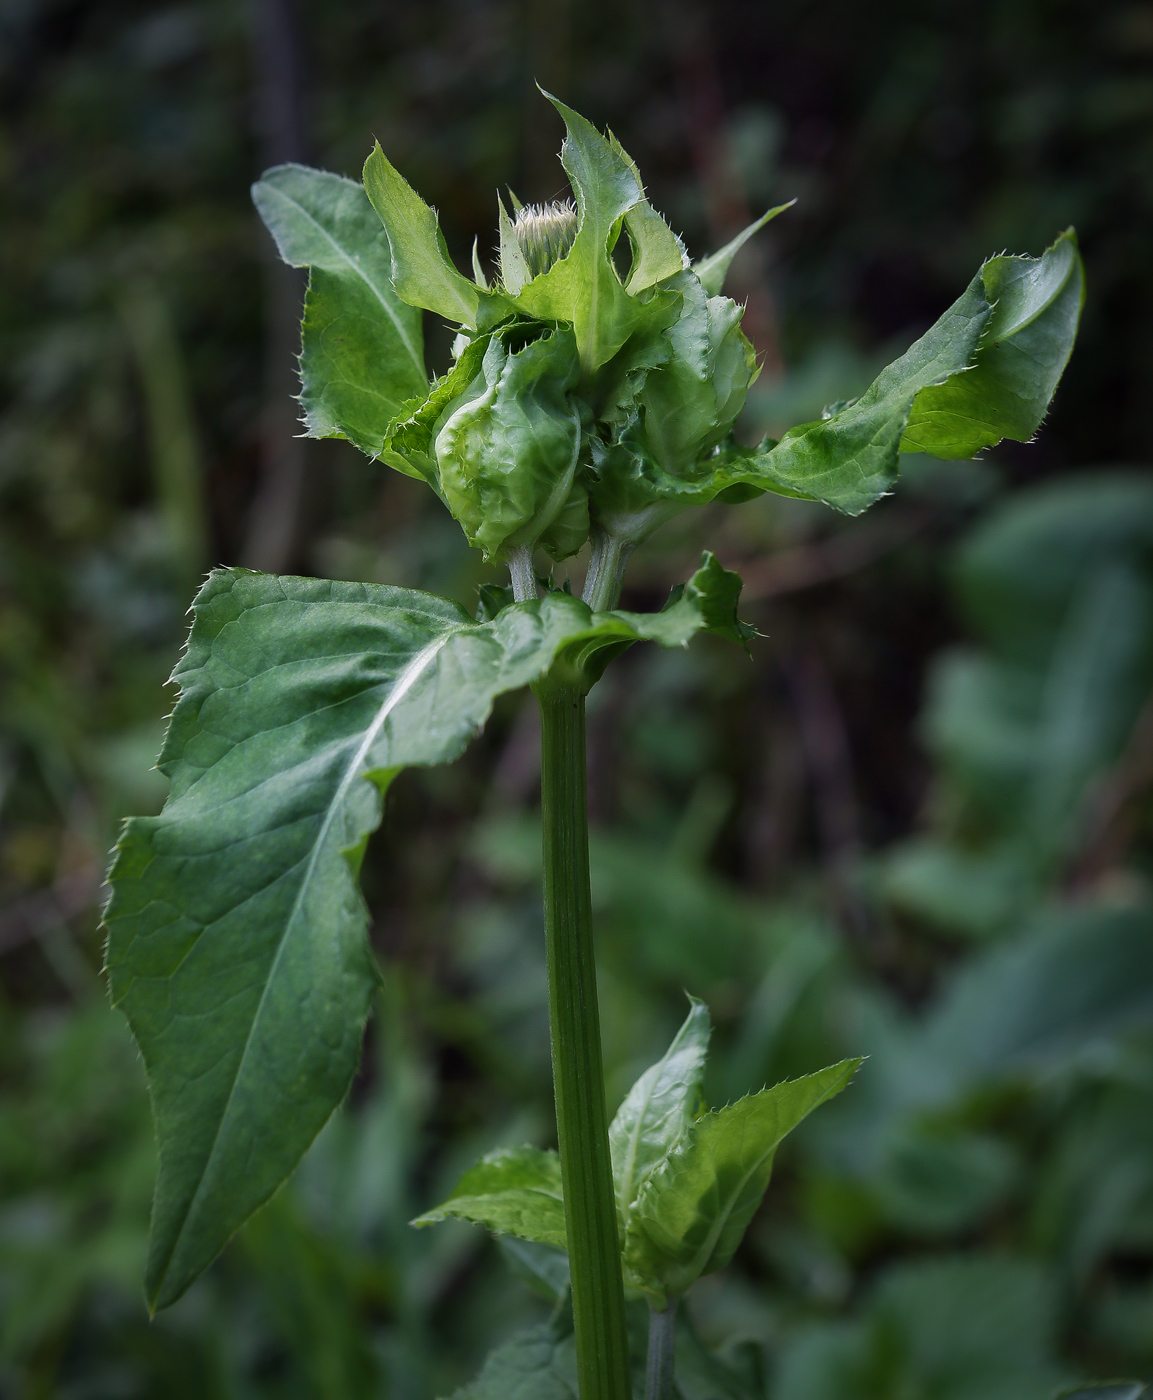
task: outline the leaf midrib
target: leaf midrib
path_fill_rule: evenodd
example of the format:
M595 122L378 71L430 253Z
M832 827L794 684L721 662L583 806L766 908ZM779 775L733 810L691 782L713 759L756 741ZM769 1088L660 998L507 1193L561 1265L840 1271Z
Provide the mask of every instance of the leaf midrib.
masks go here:
M268 188L302 215L328 242L334 251L343 261L364 283L378 300L393 324L421 377L427 381L427 375L422 356L418 354L395 310L359 264L313 214L299 201L274 184L269 183Z
M204 1189L237 1088L243 1077L256 1028L260 1021L268 995L301 908L303 896L313 876L318 858L336 813L360 771L370 749L390 715L428 668L448 641L464 628L460 625L452 628L422 648L406 665L367 730L329 804L325 817L312 848L306 869L267 976L226 1101L219 1117L215 1133L195 1190L184 1212L166 1260L152 1292L153 1299L158 1297L186 1226Z

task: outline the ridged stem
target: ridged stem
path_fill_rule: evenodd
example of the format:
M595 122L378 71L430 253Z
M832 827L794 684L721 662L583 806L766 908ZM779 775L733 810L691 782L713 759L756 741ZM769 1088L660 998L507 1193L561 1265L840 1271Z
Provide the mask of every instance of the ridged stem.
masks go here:
M626 567L634 545L599 529L593 531L593 547L582 599L594 612L611 610L616 607L620 594Z
M584 694L579 687L547 679L534 687L541 710L544 891L549 1010L556 1112L565 1202L580 1400L632 1400L621 1267L607 1125L589 883Z
M533 551L530 546L522 545L511 550L508 559L508 565L510 572L510 580L516 602L535 600L539 597L535 572L533 564Z

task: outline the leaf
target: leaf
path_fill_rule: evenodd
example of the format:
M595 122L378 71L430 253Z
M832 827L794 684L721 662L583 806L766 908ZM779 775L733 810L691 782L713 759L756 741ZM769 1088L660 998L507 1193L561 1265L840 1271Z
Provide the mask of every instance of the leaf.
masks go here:
M994 258L984 265L965 293L907 353L885 370L859 400L825 421L792 428L763 461L776 482L856 515L892 486L898 473L898 451L924 451L947 458L968 457L1005 437L1027 442L1039 424L1073 346L1083 293L1083 270L1073 234L1067 231L1039 260ZM1032 356L1040 361L1031 373L1026 365Z
M425 1227L453 1217L482 1225L495 1233L504 1233L541 1244L568 1247L560 1163L558 1153L526 1146L491 1153L466 1172L445 1202L411 1221L414 1226Z
M502 1255L513 1273L536 1292L555 1304L565 1301L570 1287L570 1268L567 1250L520 1239L512 1235L503 1235L499 1240Z
M836 409L827 418L790 428L781 440L747 449L730 440L702 460L696 473L676 475L632 444L632 459L615 470L613 508L622 519L631 514L646 528L645 511L657 522L679 509L715 499L740 500L762 491L821 501L849 514L858 515L895 484L901 451L925 451L943 457L968 457L1003 437L1027 441L1039 425L1073 346L1083 292L1083 268L1072 231L1062 234L1041 259L1001 258L986 262L963 294L905 354L886 368L860 398Z
M795 198L788 202L770 209L717 251L692 266L707 296L712 297L720 295L729 269L736 255L750 238L763 227L797 202Z
M666 1298L683 1294L698 1277L724 1267L732 1257L767 1188L775 1152L781 1140L811 1112L846 1086L862 1061L853 1058L803 1078L782 1083L699 1118L646 1181L630 1211L623 1253L627 1279L663 1306Z
M563 591L505 609L482 625L449 602L409 590L217 570L196 597L189 648L173 675L181 689L159 764L173 786L161 816L129 820L117 848L105 921L111 996L128 1018L148 1071L160 1151L146 1289L152 1307L171 1303L215 1257L235 1229L278 1188L349 1088L377 975L356 875L368 836L380 823L383 794L402 765L451 762L482 727L498 694L532 683L557 663L577 682L589 687L613 652L643 638L678 646L706 627L739 636L734 607L740 583L709 555L676 602L660 614L592 613Z
M549 1324L514 1337L489 1355L476 1379L454 1393L452 1400L578 1400L578 1386L574 1343L571 1331L565 1332L559 1325Z
M385 228L392 255L395 293L409 305L430 310L457 324L476 329L482 306L495 320L512 309L504 298L485 292L456 269L451 260L434 210L418 195L388 160L377 142L362 168L365 191Z
M311 269L302 329L301 402L310 437L346 437L371 456L379 454L387 425L405 401L427 389L420 313L398 299L392 285L392 263L387 239L360 185L336 175L292 164L272 168L251 188L254 202L287 264Z
M560 327L516 350L509 350L500 332L491 339L482 362L483 381L474 397L464 398L436 430L435 451L441 494L472 545L483 549L487 559L504 559L512 547L543 545L558 559L575 553L589 537L587 492L578 467L582 437L580 409L572 393L580 373L573 331Z
M610 1125L609 1136L619 1220L623 1236L629 1211L648 1175L667 1155L690 1125L701 1100L701 1088L711 1027L707 1006L700 1000L690 997L690 1012L662 1059L643 1073L630 1090Z
M659 293L642 302L622 286L610 255L624 217L635 210L630 226L640 254L637 275L643 282L667 265L670 275L682 269L680 248L670 230L662 251L653 218L639 211L647 204L635 165L615 141L606 140L587 120L547 94L568 128L560 157L572 183L580 222L571 251L546 272L524 284L516 298L516 306L539 319L563 321L573 324L584 374L588 376L615 355L634 332L654 317L665 313L669 296Z
M478 391L484 356L491 338L488 333L472 338L462 350L450 370L433 384L421 398L415 398L404 405L388 426L380 454L381 460L403 473L426 481L440 495L439 476L432 444L440 421L472 393Z
M966 458L1006 437L1026 443L1040 426L1072 350L1084 299L1084 277L1076 242L1071 231L1061 235L1041 259L1001 256L984 263L980 274L991 311L971 370L922 391L909 414L900 450L923 451L942 458Z

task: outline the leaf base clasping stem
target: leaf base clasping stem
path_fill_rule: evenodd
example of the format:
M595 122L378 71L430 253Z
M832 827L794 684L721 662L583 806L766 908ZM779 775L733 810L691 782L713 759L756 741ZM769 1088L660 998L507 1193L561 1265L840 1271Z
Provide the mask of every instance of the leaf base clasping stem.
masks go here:
M659 1310L650 1304L648 1347L646 1367L645 1400L672 1400L673 1391L675 1327L676 1312L679 1299L675 1296L669 1298L665 1309Z
M576 685L547 677L534 687L541 711L544 896L549 1011L557 1123L565 1203L580 1400L631 1400L631 1385L618 1234L607 1125L592 927L588 855L584 691Z

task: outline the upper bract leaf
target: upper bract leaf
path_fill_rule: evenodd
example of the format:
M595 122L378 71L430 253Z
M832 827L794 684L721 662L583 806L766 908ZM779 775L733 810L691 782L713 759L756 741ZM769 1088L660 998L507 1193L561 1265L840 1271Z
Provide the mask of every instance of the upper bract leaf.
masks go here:
M699 279L707 296L714 297L721 293L727 273L738 252L760 229L796 203L795 199L771 209L749 225L719 250L693 265L693 271Z
M488 325L511 310L502 297L482 290L456 269L450 258L435 212L411 187L390 163L377 142L363 167L364 188L385 229L391 247L394 285L397 295L408 304L435 312L452 322L476 329L482 310L489 316Z
M626 1279L662 1305L668 1297L682 1295L699 1276L725 1266L732 1257L768 1186L775 1150L783 1138L813 1110L846 1087L861 1062L853 1058L797 1080L784 1082L696 1120L661 1164L649 1176L630 1211L624 1249Z
M252 188L253 200L287 264L311 269L302 326L301 403L310 437L346 437L372 456L379 452L386 427L403 402L427 389L420 312L400 300L393 289L391 252L379 221L360 185L333 174L291 164L270 168Z
M648 319L663 312L669 294L657 291L644 300L632 295L681 270L683 260L679 242L647 202L635 165L615 141L608 140L580 115L550 96L568 129L560 156L576 196L579 226L571 251L546 272L523 285L514 301L519 309L540 319L570 322L574 326L583 371L588 376L608 361ZM626 291L611 260L612 247L626 218L635 245L634 273Z
M421 1228L453 1217L483 1225L494 1232L509 1234L538 1243L568 1247L560 1161L558 1154L529 1146L490 1153L465 1174L444 1203L414 1219L412 1224Z
M692 997L689 1015L663 1057L635 1082L610 1125L609 1134L619 1222L623 1236L629 1211L649 1173L665 1158L691 1124L699 1104L711 1026L707 1008L703 1002Z
M677 646L705 627L736 634L737 579L709 557L674 605L657 615L595 614L566 592L508 607L482 625L445 600L407 590L222 570L212 573L196 599L189 647L174 676L182 688L159 764L173 785L161 816L129 820L117 847L105 920L111 996L127 1015L148 1072L160 1149L146 1287L151 1306L172 1303L213 1259L232 1233L285 1179L345 1093L355 1069L376 975L357 875L366 841L381 819L383 793L400 767L453 760L484 723L498 694L535 682L556 663L588 686L608 654L643 638Z

